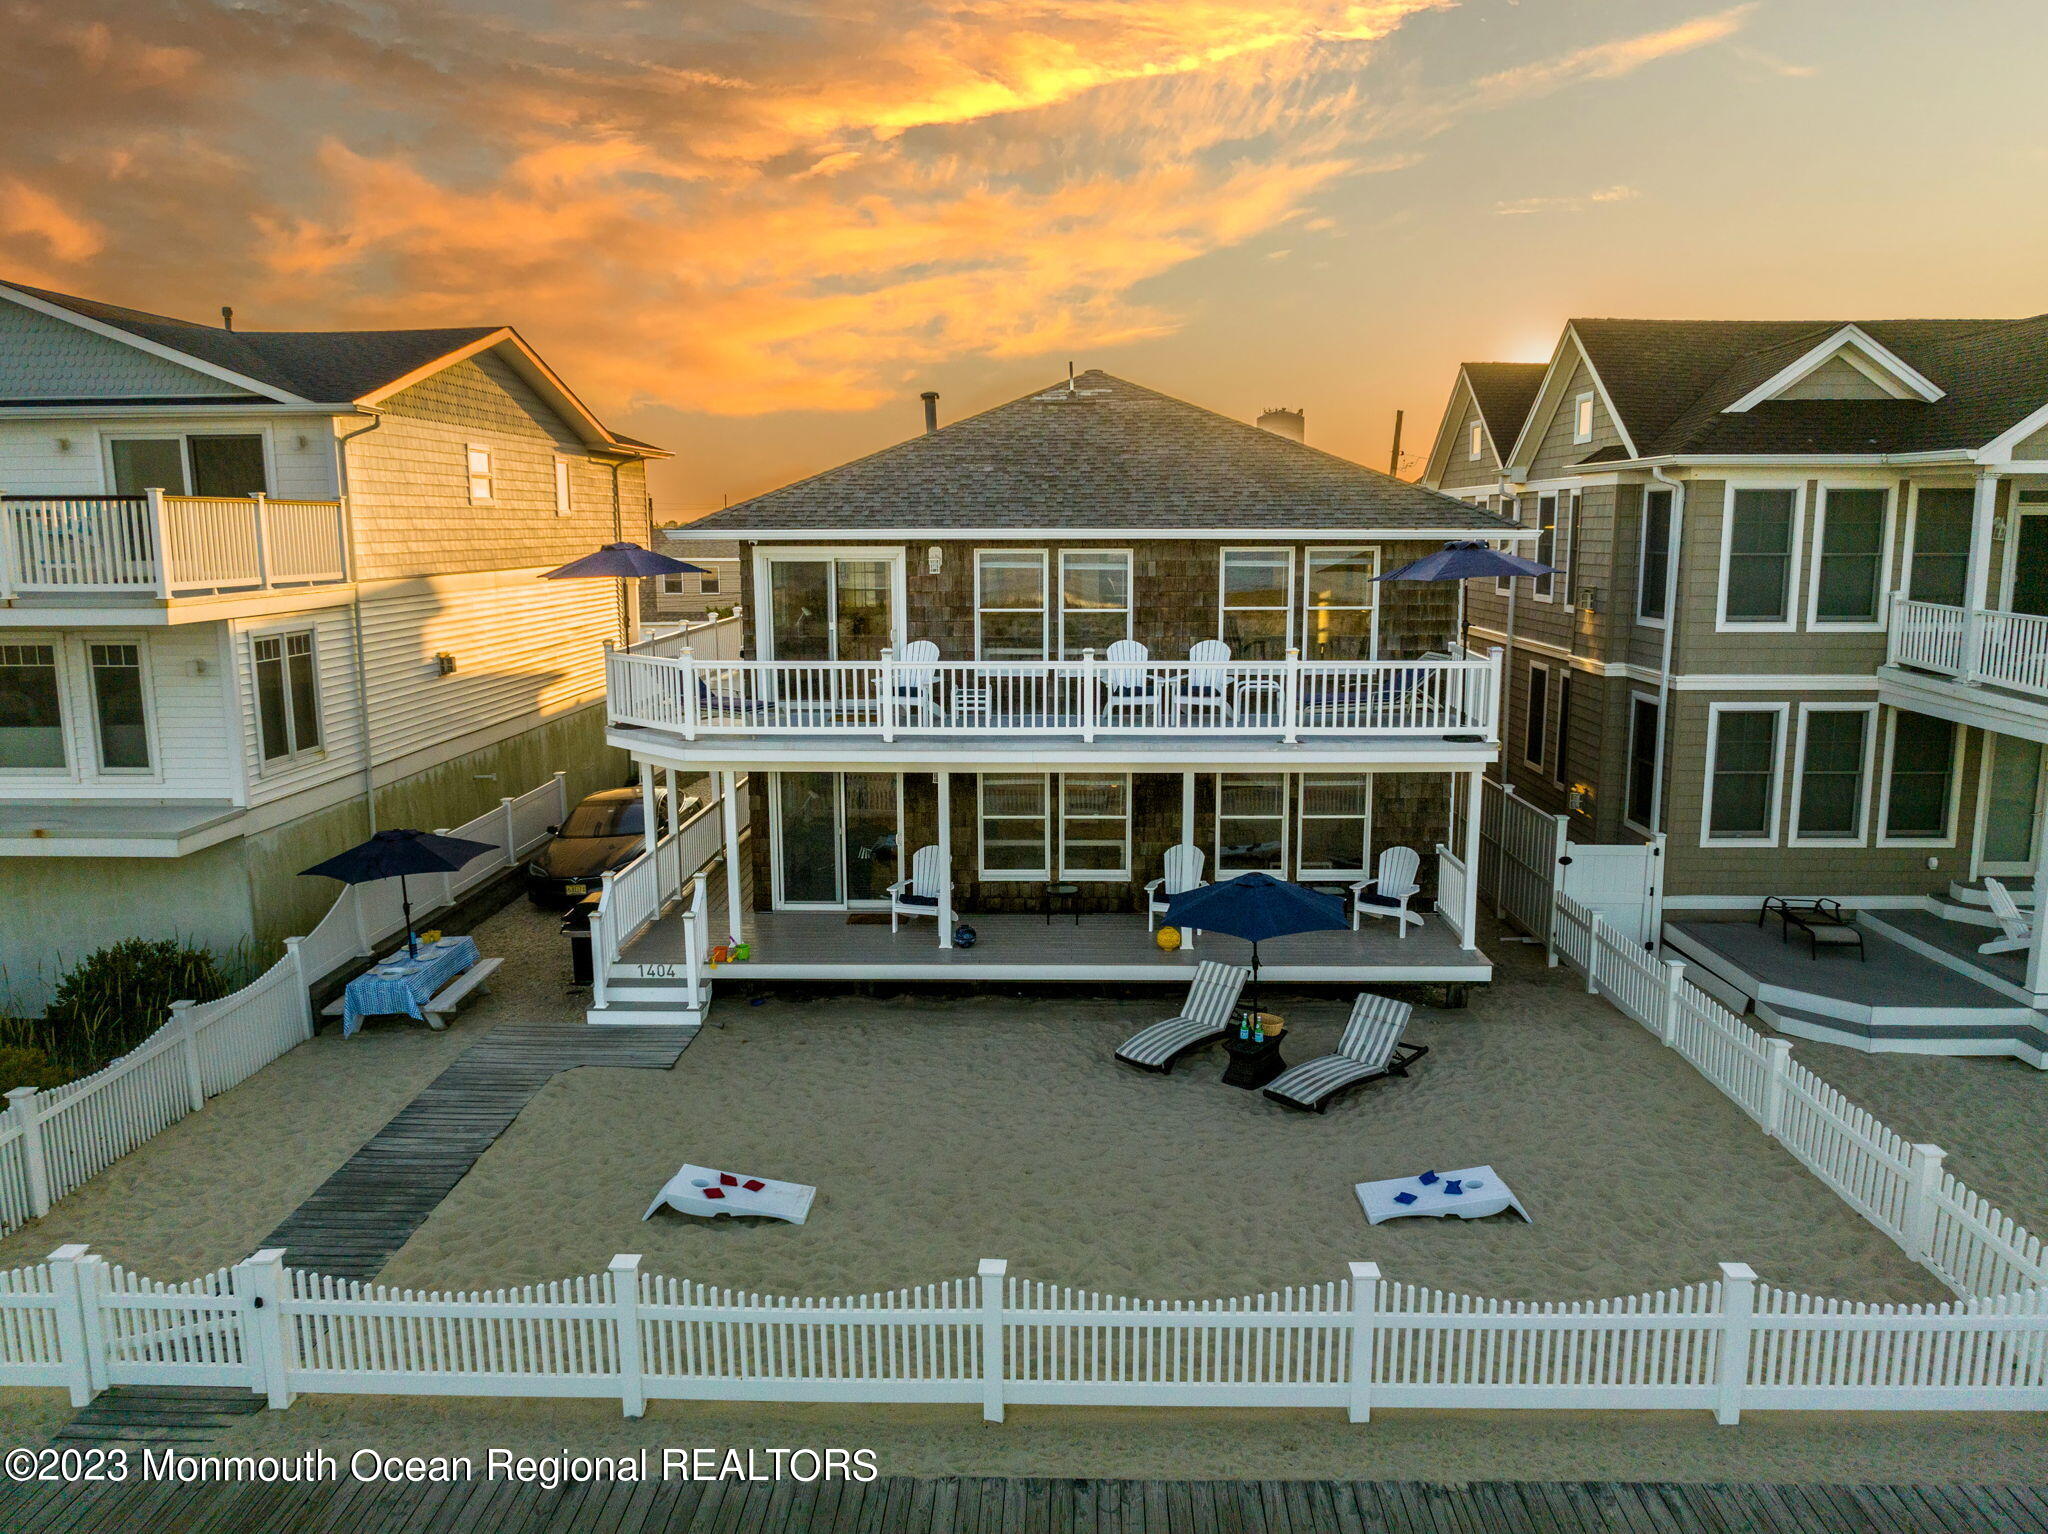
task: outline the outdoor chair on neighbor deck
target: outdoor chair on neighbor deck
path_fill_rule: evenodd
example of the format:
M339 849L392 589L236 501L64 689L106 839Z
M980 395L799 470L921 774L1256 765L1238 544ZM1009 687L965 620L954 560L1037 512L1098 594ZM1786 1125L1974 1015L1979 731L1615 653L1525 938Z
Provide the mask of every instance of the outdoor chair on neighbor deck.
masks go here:
M1290 1107L1322 1113L1341 1091L1387 1076L1406 1076L1407 1068L1429 1051L1426 1045L1404 1045L1399 1040L1414 1010L1409 1004L1370 993L1359 993L1335 1053L1291 1067L1265 1087L1265 1096Z
M1378 862L1376 879L1352 884L1352 929L1358 930L1360 916L1384 917L1398 921L1400 938L1405 941L1408 925L1423 926L1423 918L1409 909L1410 900L1421 890L1416 877L1421 857L1412 847L1396 846L1383 849Z
M1216 724L1235 723L1237 711L1231 692L1228 666L1232 658L1231 647L1223 640L1211 639L1198 642L1190 648L1188 669L1180 683L1175 701L1175 712L1179 723L1201 723L1205 718Z
M1172 897L1202 885L1205 854L1200 847L1184 843L1169 848L1163 856L1163 877L1146 882L1145 890L1149 931L1156 929L1157 918L1167 911ZM1191 944L1197 933L1191 930L1183 932L1184 940Z
M1126 639L1113 642L1106 651L1107 664L1103 672L1104 694L1102 717L1104 724L1110 723L1119 714L1137 714L1140 722L1158 723L1159 697L1155 678L1148 668L1149 650L1143 643Z
M2010 892L2000 880L1986 876L1984 883L1992 911L2003 930L2003 937L1981 944L1977 951L1985 956L2025 951L2032 942L2034 923L2020 908Z
M710 679L700 675L697 681L699 714L707 717L736 718L758 723L772 721L775 716L775 705L771 702L747 699L712 685ZM727 685L745 685L728 674Z
M940 897L948 882L947 873L941 861L941 849L936 845L928 845L917 850L912 859L910 877L890 885L888 889L892 932L898 930L900 917L927 916L937 919L940 913Z
M1205 961L1198 966L1181 1015L1147 1027L1124 1042L1116 1051L1117 1060L1150 1071L1168 1074L1181 1055L1221 1039L1228 1030L1238 998L1251 973L1248 967Z
M917 639L904 646L893 674L894 701L897 710L915 712L919 723L930 724L937 720L937 707L934 695L941 653L935 642Z

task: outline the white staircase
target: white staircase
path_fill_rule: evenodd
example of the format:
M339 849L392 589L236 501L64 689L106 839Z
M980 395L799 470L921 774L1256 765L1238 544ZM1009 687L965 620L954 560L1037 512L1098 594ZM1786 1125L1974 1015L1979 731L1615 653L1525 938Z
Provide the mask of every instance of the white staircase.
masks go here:
M711 985L705 981L693 998L686 978L648 978L640 973L641 965L616 965L606 978L605 1005L586 1009L586 1023L593 1025L620 1026L702 1026L711 1006Z

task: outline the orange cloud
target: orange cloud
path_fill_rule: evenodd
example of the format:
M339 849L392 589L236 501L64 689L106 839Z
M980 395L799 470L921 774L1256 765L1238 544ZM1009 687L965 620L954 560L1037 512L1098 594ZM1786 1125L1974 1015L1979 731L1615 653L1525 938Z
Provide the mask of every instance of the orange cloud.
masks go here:
M16 177L0 178L0 234L29 237L40 242L50 255L63 262L81 262L97 254L105 247L105 231L98 224L68 209L53 196Z

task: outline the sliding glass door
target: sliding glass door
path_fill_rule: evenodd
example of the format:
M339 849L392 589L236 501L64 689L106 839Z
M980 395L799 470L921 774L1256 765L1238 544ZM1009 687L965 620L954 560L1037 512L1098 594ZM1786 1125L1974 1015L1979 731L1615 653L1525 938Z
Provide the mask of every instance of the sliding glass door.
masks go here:
M774 555L767 558L768 637L773 659L784 661L876 661L893 640L897 561L890 558Z
M898 879L898 778L886 773L783 772L775 775L773 794L777 907L849 907L886 903L888 886Z

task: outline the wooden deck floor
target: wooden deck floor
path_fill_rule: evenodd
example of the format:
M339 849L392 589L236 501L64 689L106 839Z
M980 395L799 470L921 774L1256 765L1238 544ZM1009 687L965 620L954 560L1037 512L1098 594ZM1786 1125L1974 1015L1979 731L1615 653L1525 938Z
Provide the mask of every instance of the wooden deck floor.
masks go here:
M1192 949L1161 951L1138 913L1071 915L962 914L978 935L972 948L940 948L933 919L907 919L892 933L886 912L746 910L741 935L753 951L749 961L717 973L735 979L790 980L928 979L1069 982L1101 981L1182 983L1202 958L1249 964L1251 945L1234 938L1204 933ZM1491 978L1491 963L1482 952L1464 950L1448 927L1432 914L1402 939L1392 921L1369 920L1362 930L1301 934L1262 943L1262 976L1274 982L1319 983L1482 982ZM673 912L656 922L624 951L623 967L682 963L682 916ZM723 941L728 925L722 873L709 883L713 941Z
M0 1525L13 1534L148 1534L171 1530L215 1534L387 1534L502 1529L538 1534L674 1534L684 1531L917 1531L921 1534L1406 1534L1901 1534L2020 1534L2048 1527L2048 1487L2000 1484L1822 1485L1586 1482L1101 1481L1096 1479L896 1478L868 1482L594 1482L547 1489L510 1481L474 1479L422 1484L356 1483L202 1485L136 1480L0 1488Z

